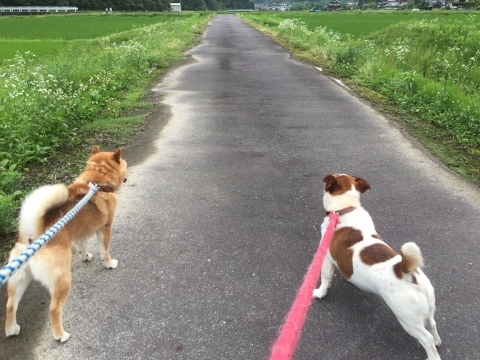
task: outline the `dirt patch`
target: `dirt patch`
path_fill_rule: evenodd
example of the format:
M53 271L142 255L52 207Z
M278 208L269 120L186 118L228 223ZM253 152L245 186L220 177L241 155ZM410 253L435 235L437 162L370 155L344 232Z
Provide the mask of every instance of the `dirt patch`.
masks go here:
M150 108L141 108L133 111L128 115L146 115L144 122L144 127L134 136L130 138L127 143L122 148L122 155L127 161L129 166L139 165L152 155L156 153L155 141L159 139L161 132L172 116L171 107L163 102L165 95L153 90L158 87L169 74L179 68L197 61L192 57L187 55L187 58L170 67L166 73L157 81L155 85L151 87L149 91L142 101L153 104Z
M152 107L145 109L140 109L133 111L131 115L146 115L144 122L144 126L141 131L130 139L126 145L122 147L122 156L127 160L129 167L140 164L157 151L155 144L155 142L159 137L162 130L167 125L171 115L171 111L170 106L162 103L163 96L151 90L144 101L152 103Z

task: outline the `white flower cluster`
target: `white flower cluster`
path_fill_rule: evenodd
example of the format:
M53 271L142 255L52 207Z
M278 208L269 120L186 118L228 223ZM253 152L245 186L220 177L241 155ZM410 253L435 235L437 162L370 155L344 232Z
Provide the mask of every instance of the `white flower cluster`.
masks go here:
M300 34L302 33L307 34L309 31L306 24L302 21L298 19L284 19L286 20L282 20L278 26L281 32L293 33Z
M338 33L328 29L325 27L319 26L314 29L314 32L318 40L320 38L327 44L336 44L341 42L341 35Z
M65 82L61 82L53 75L47 72L42 65L34 64L35 56L28 52L23 55L17 53L8 65L5 72L0 73L0 102L3 104L4 112L0 113L0 119L5 121L8 119L2 119L7 113L10 118L17 116L20 118L29 118L41 121L50 117L55 113L69 108L72 94L74 93L72 89L72 83Z

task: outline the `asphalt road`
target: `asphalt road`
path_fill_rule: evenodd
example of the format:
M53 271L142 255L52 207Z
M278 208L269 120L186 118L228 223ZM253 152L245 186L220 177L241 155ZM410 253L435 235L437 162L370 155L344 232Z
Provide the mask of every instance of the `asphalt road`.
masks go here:
M363 205L369 210L382 237L396 250L406 241L415 241L422 249L426 263L425 271L436 288L438 329L443 341L440 351L442 359L471 360L480 359L480 290L478 228L480 216L480 192L440 165L376 111L311 66L294 61L283 48L232 15L218 15L210 24L199 45L189 52L194 61L174 70L154 88L160 102L150 118L153 128L144 137L154 139L155 151L139 140L138 144L125 149L124 157L133 159L128 181L122 191L113 236L111 254L120 261L117 270L103 270L94 240L90 247L95 257L90 264L80 263L78 255L74 258L72 290L64 312L64 326L73 335L65 345L54 342L49 328L47 291L32 283L20 305L18 320L23 330L17 338L0 338L0 359L266 359L318 245L320 224L324 215L322 204L322 178L329 173L343 172L368 178L373 188L363 196ZM417 341L405 333L385 304L378 297L360 291L337 275L327 299L312 302L295 359L355 359L384 360L425 359L426 355ZM4 322L5 288L0 289L0 322Z

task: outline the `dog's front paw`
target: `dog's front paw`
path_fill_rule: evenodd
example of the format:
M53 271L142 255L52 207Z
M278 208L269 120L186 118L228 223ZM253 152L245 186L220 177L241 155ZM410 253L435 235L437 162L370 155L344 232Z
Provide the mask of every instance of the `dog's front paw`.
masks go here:
M113 269L117 268L118 264L118 260L112 259L108 260L110 261L103 260L103 266L108 269Z
M86 253L85 255L81 254L83 255L82 258L84 262L90 262L92 260L93 256L91 253Z
M19 335L20 331L20 326L17 324L13 325L12 325L9 330L6 330L6 337L13 336Z
M320 299L325 297L327 293L328 289L327 287L324 288L320 287L319 289L315 289L313 293L313 297Z
M70 334L64 331L62 335L60 336L56 336L54 333L54 339L61 342L61 343L65 342L70 338Z

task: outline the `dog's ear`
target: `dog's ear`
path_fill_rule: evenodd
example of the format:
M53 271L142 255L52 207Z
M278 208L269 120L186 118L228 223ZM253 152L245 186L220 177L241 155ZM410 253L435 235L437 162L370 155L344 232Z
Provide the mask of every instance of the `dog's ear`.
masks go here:
M96 145L95 144L92 148L91 153L91 155L93 155L101 152L100 148Z
M363 193L370 189L371 187L370 183L365 179L363 178L355 178L355 186L357 190L361 193Z
M328 176L324 177L323 181L325 184L325 191L328 192L332 189L333 186L336 182L336 178L332 175L326 175Z
M119 164L120 164L121 154L121 149L120 147L118 148L117 149L112 156L112 159Z

